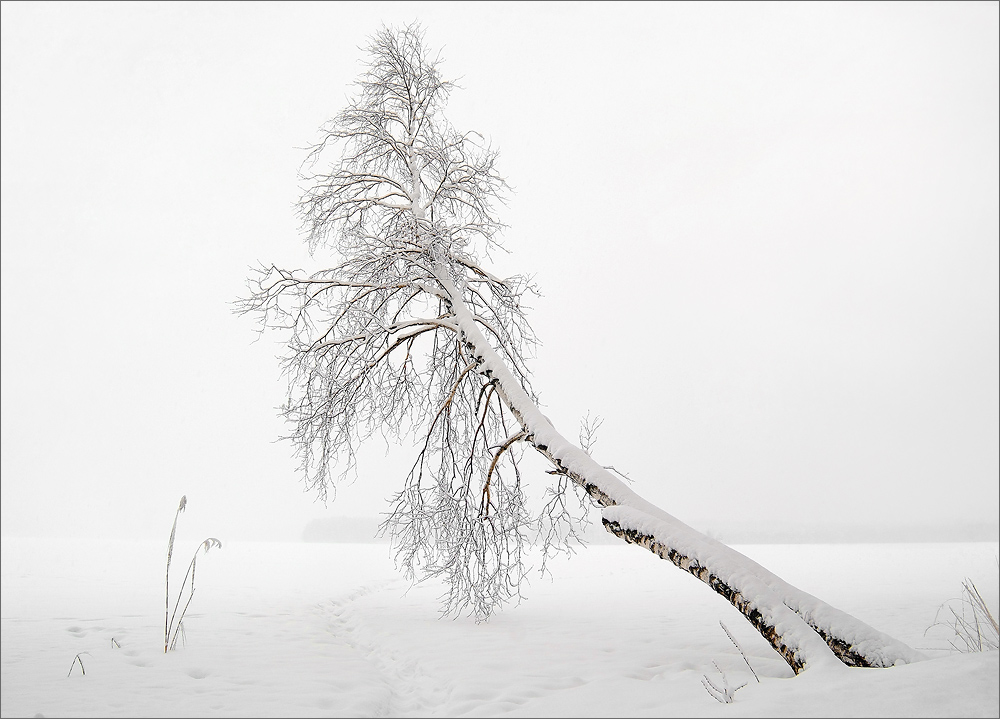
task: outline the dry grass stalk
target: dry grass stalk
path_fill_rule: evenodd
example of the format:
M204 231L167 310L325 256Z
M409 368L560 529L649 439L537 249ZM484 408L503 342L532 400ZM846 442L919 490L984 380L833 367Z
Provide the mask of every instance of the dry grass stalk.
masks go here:
M166 565L166 573L165 582L166 586L165 609L164 644L164 652L168 652L168 644L170 629L170 609L169 574L172 557L178 517L185 510L187 501L184 494L179 503L175 516L169 538Z
M757 682L760 683L759 677L758 677L750 664L746 654L736 639L720 619L720 624L727 635L740 653Z
M733 703L735 700L735 693L740 689L746 686L746 683L733 687L729 684L727 676L721 669L716 662L712 661L713 665L722 677L722 688L719 687L709 679L707 675L703 675L702 683L709 695L721 703Z
M179 632L183 634L183 620L187 610L191 603L195 590L196 564L199 550L203 549L206 553L213 547L223 548L221 541L213 537L205 539L196 550L192 558L178 594L172 613L170 607L169 574L173 551L177 522L180 513L186 509L186 495L181 498L174 520L169 539L166 568L166 591L165 612L164 653L175 648ZM178 617L178 611L185 589L190 579L190 586L188 598Z
M974 582L967 577L962 583L963 590L961 597L946 602L939 607L933 624L924 633L936 626L943 626L951 629L953 639L947 640L953 650L965 653L989 651L994 651L1000 648L1000 633L996 616L991 610ZM951 616L944 619L938 619L945 608ZM959 602L959 607L957 611L952 602Z
M204 540L199 546L192 558L177 598L168 626L168 637L170 637L170 631L173 630L172 637L169 642L169 649L174 650L178 636L178 632L182 631L183 619L194 595L195 587L196 564L199 550L204 549L206 554L213 547L223 548L220 540L211 537ZM177 611L186 586L190 578L190 588L187 600L179 617L177 617ZM174 629L174 617L178 619Z
M86 676L86 672L82 660L81 655L86 654L90 656L89 652L81 652L76 655L72 663L69 671L66 677L68 677L72 674L72 670L78 662L83 676Z

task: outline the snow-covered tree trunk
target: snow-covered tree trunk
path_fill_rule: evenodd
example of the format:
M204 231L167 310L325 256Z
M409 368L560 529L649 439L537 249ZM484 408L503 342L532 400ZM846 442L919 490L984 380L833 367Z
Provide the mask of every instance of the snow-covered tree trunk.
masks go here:
M644 499L578 447L561 435L525 392L484 337L447 271L440 267L434 272L447 297L462 339L477 362L477 371L490 379L524 430L524 438L562 473L586 491L602 508L602 522L607 530L627 542L640 545L700 579L737 608L782 657L797 674L806 667L837 659L849 666L884 667L921 660L921 653L788 584L739 552L700 533Z

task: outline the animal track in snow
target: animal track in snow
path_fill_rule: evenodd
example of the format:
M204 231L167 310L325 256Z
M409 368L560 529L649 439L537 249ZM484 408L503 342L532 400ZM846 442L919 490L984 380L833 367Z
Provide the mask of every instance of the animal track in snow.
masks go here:
M318 609L327 621L327 630L333 640L339 640L359 653L368 663L374 667L389 689L388 701L379 715L399 715L412 712L423 714L428 709L440 706L444 698L451 693L451 689L441 689L435 686L421 669L418 657L406 657L402 653L385 647L365 622L363 613L358 611L358 602L372 594L400 584L400 580L385 580L360 587L344 597L319 605Z

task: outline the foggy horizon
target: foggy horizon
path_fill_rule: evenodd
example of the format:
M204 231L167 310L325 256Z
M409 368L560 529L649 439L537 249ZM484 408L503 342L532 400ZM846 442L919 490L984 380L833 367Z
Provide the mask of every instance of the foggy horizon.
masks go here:
M442 50L444 73L460 81L444 113L459 130L476 130L500 150L499 169L516 190L500 213L508 254L491 258L497 274L531 274L542 290L528 314L542 343L531 366L544 411L571 441L585 413L604 417L593 456L628 473L636 491L680 520L723 539L781 530L827 536L838 527L877 536L998 532L1000 421L997 6L992 4L736 5L429 4L418 7L428 47ZM310 523L343 516L377 517L412 462L411 453L377 439L361 449L356 481L341 486L328 509L304 491L276 409L284 397L278 334L255 335L253 319L231 314L251 266L263 263L317 269L333 263L330 255L308 256L292 209L301 192L297 171L320 126L343 108L364 60L360 48L381 26L411 23L418 8L410 4L2 4L2 536L166 538L180 495L189 497L181 536L300 541ZM531 478L542 487L545 466L530 459Z

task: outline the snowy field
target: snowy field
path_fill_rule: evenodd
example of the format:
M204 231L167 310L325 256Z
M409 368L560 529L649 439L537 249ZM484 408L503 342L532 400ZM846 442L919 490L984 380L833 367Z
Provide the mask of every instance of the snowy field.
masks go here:
M947 716L998 716L998 652L962 655L945 650L947 634L939 627L925 634L940 604L960 593L962 578L971 577L997 607L997 544L752 545L738 548L787 580L928 654L929 661L890 669L808 670L797 678L731 606L694 579L636 546L591 546L569 561L556 561L553 579L534 579L521 606L508 608L486 624L437 617L437 585L409 586L394 570L385 544L231 543L198 559L198 588L186 622L186 646L162 654L164 542L111 543L103 541L2 539L2 716ZM702 675L721 681L712 661L725 671L731 684L747 683L731 705L719 704L702 687ZM719 624L721 619L735 635L761 680L758 684ZM184 569L195 545L179 535L173 569ZM72 662L79 652L86 674Z

